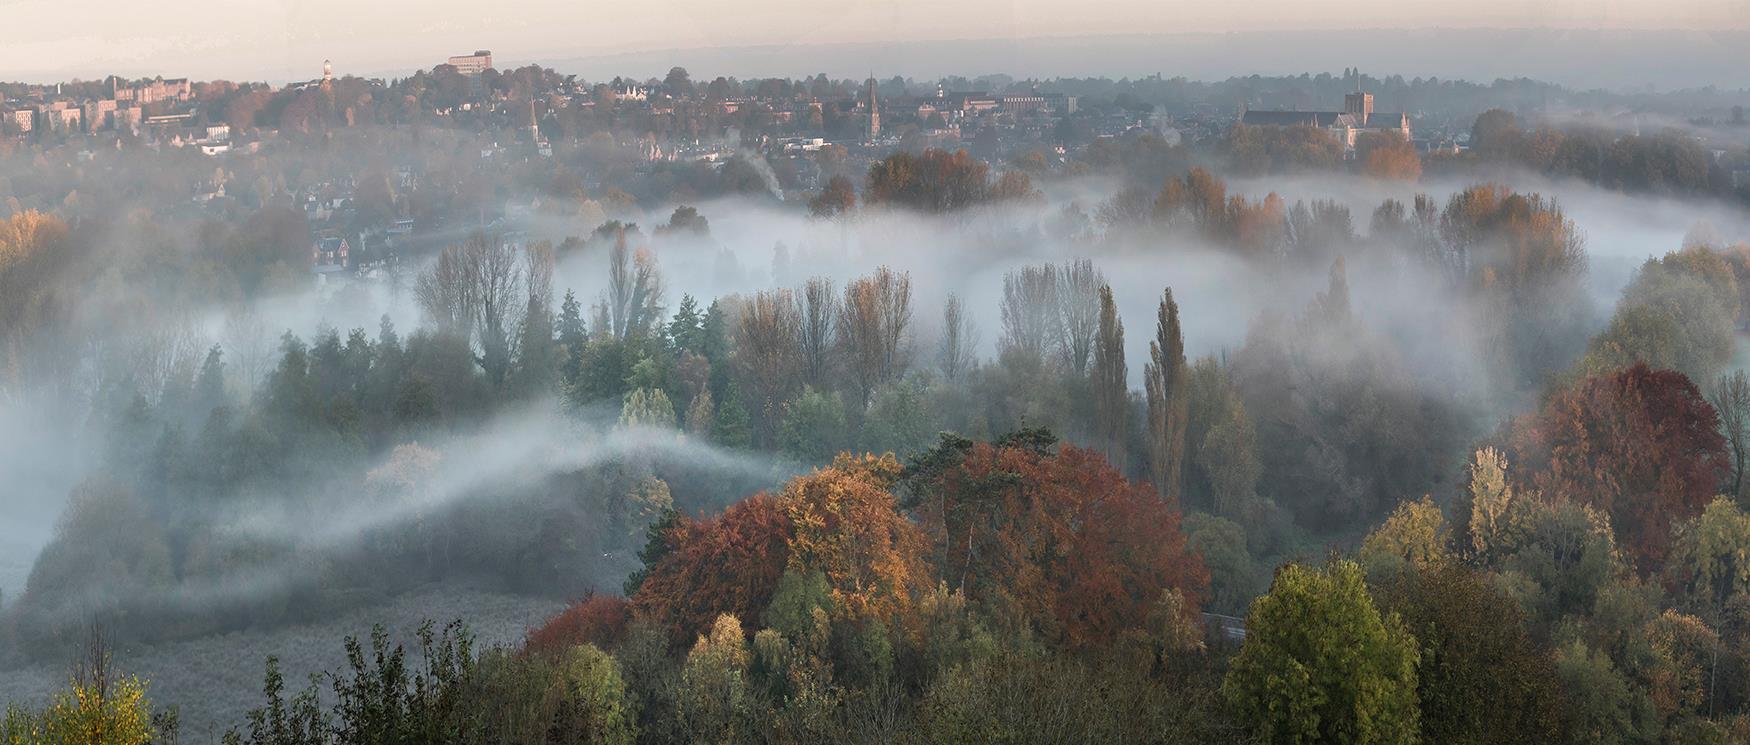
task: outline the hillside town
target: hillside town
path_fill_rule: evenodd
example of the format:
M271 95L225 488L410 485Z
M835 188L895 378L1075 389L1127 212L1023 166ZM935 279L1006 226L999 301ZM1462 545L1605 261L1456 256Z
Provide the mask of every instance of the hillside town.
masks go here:
M1020 81L999 75L978 78L833 80L823 74L799 79L696 79L678 66L661 78L588 81L535 65L499 69L490 50L475 50L398 79L366 78L340 73L325 59L318 77L284 84L156 78L0 85L0 151L39 152L77 164L139 151L198 154L209 166L176 160L192 174L182 195L142 195L149 201L213 211L289 198L309 219L311 273L326 277L372 269L410 250L437 249L446 223L494 224L503 232L508 219L579 200L608 217L620 206L696 199L720 190L765 191L782 201L808 202L838 176L857 183L880 160L898 152L963 151L987 166L1030 176L1071 175L1134 157L1192 162L1205 152L1259 173L1309 165L1402 175L1404 168L1461 161L1470 154L1476 111L1426 93L1453 87L1451 81L1367 77L1358 68L1314 78L1240 79L1215 86L1160 76L1119 82L1075 80ZM440 187L452 207L463 179L453 170L433 185L430 162L392 149L373 172L282 173L245 185L242 174L319 145L381 132L442 132L478 159L468 168L500 193L509 172L540 181L548 199L515 188L463 215L416 205L405 196ZM1722 138L1686 133L1681 144L1706 155L1695 181L1726 195L1750 188L1750 161L1744 155L1742 106L1719 116ZM1468 93L1526 110L1551 97L1550 89L1523 90L1498 84ZM1600 115L1601 127L1640 138L1640 115L1621 105ZM1378 134L1402 145L1381 150L1366 143ZM1376 94L1399 110L1376 110ZM15 185L8 198L29 200Z

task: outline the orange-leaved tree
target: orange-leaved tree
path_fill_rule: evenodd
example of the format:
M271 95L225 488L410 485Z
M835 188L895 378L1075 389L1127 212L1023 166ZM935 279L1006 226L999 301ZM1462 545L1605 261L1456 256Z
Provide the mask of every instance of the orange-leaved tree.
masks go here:
M921 530L898 511L891 489L901 474L901 466L891 454L883 456L840 454L831 467L791 480L780 497L794 526L789 555L789 566L800 571L819 571L825 575L838 611L854 618L876 617L890 620L910 608L913 599L933 585L924 556L926 540Z
M902 469L893 456L854 456L844 453L831 466L793 479L777 494L762 493L731 507L714 519L703 520L681 518L660 533L661 550L646 553L656 557L631 600L634 613L663 625L678 644L708 629L719 614L735 615L745 628L755 629L787 569L824 574L838 610L850 617L892 620L909 609L914 598L933 584L924 555L926 541L921 530L898 511L891 489Z

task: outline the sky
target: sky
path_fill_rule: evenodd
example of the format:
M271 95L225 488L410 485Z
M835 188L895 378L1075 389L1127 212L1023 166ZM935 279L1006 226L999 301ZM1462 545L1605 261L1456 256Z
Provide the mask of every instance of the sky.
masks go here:
M123 0L0 0L0 26L8 29L0 49L0 78L38 82L109 74L286 81L317 77L324 59L334 59L336 70L369 76L404 73L477 48L492 49L506 62L594 59L660 51L752 46L802 49L821 45L1092 36L1357 29L1514 28L1613 30L1750 30L1750 0L1466 0L1462 3L1420 3L1395 0L1263 0L1245 3L1169 0L839 0L825 4L816 0L651 0L632 4L546 0L504 3L453 0L362 2L355 0L233 0L207 9Z

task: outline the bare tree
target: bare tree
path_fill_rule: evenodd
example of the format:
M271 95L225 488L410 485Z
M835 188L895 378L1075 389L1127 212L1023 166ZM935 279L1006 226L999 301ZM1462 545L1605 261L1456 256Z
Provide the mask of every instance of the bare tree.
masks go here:
M882 380L891 380L901 377L909 365L909 351L907 343L907 335L912 316L911 303L911 281L909 273L895 273L886 266L879 267L874 276L879 292L882 313L883 357Z
M663 312L662 300L663 290L654 255L645 247L633 252L629 249L623 227L618 233L610 253L609 286L604 302L613 335L620 340L645 336L660 319Z
M427 315L445 329L468 338L475 350L475 359L495 387L504 385L515 350L514 332L520 330L532 298L545 296L550 302L551 252L535 247L520 252L516 246L478 231L462 244L450 246L441 253L436 264L419 278L415 293Z
M909 274L894 272L886 267L880 267L873 275L852 281L845 287L843 304L840 308L838 328L839 345L863 404L867 404L876 387L903 374L908 363L907 336L911 318L911 283Z
M252 392L266 372L270 363L272 344L267 328L253 307L248 307L239 312L228 315L225 324L223 343L231 363L230 367L235 370L245 392Z
M1061 349L1068 367L1078 375L1086 373L1094 349L1095 337L1101 321L1101 294L1106 284L1104 274L1095 268L1091 260L1083 258L1067 262L1057 269L1056 283L1062 340Z
M824 387L831 370L839 308L839 303L833 281L825 277L816 277L807 281L797 299L799 306L803 382L816 387Z
M759 444L767 447L774 441L779 410L797 386L801 360L799 341L801 318L791 290L777 289L758 293L741 308L735 357L746 389L752 397L752 407Z
M943 328L939 352L939 364L945 378L949 381L957 381L971 370L975 362L975 351L979 341L978 330L967 313L964 302L956 295L950 294L945 304L943 314Z
M473 277L477 273L469 265L474 253L469 247L485 240L485 235L476 233L464 244L450 246L440 253L434 265L416 279L415 296L430 320L442 329L456 333L471 333L475 317Z
M1003 328L1002 348L1004 352L1015 351L1043 358L1057 347L1061 336L1061 316L1058 309L1059 297L1056 271L1049 265L1025 267L1005 275L1001 313Z
M1741 499L1743 495L1745 468L1750 456L1750 379L1742 370L1720 377L1715 385L1713 404L1719 413L1722 431L1726 438L1732 459L1730 478L1731 495L1736 499Z

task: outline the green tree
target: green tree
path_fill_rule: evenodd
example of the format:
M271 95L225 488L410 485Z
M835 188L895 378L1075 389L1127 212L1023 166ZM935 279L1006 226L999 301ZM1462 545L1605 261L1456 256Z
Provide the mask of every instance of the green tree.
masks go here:
M741 624L734 615L724 614L717 618L708 636L701 635L687 656L680 680L680 719L689 741L697 743L724 743L737 741L752 723L748 718L753 712L753 701L748 684L748 672L751 656Z
M880 386L874 393L864 419L860 440L862 450L873 453L891 452L903 459L929 445L934 434L939 430L930 392L920 380L908 378Z
M646 427L662 429L673 429L677 424L675 410L665 391L660 388L637 388L626 393L624 398L619 422L622 427Z
M1241 721L1252 722L1261 741L1274 743L1415 743L1419 737L1416 689L1417 642L1394 615L1382 615L1368 594L1360 565L1338 560L1323 570L1291 563L1279 571L1269 593L1255 602L1248 616L1246 639L1221 688Z
M1437 568L1451 562L1450 535L1442 513L1429 496L1420 500L1402 502L1385 521L1366 536L1358 553L1358 561L1373 574L1380 572L1394 572L1406 567L1422 570Z
M561 305L561 311L557 324L557 330L560 349L559 353L563 356L560 369L561 377L567 386L575 384L583 368L583 360L588 339L584 320L581 314L581 305L573 291L567 289Z
M1699 516L1679 526L1667 572L1672 587L1707 618L1718 619L1727 603L1732 597L1750 592L1750 518L1728 498L1723 496L1715 498Z
M635 739L636 725L627 700L627 688L615 659L590 643L569 648L550 677L553 690L549 695L553 712L542 736L545 742L588 743L603 745L630 745Z
M782 452L807 464L822 465L830 461L846 444L846 419L844 407L838 395L808 387L799 395L784 404L779 446Z
M1417 693L1423 742L1468 745L1509 742L1557 742L1562 736L1562 696L1551 655L1533 639L1519 604L1496 588L1491 576L1449 562L1438 566L1424 566L1394 575L1374 592L1382 610L1398 615L1420 644L1417 672Z

